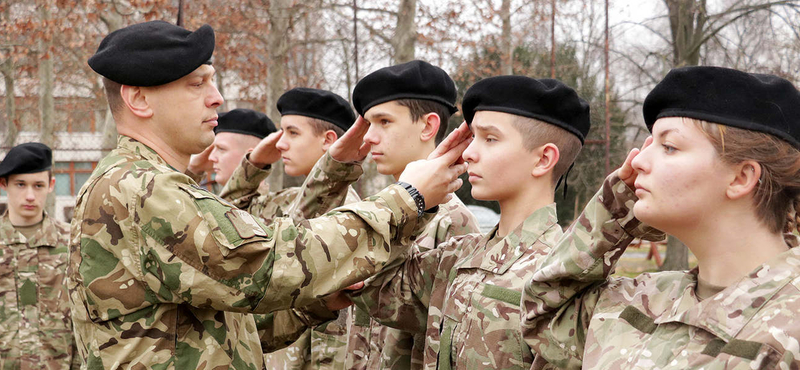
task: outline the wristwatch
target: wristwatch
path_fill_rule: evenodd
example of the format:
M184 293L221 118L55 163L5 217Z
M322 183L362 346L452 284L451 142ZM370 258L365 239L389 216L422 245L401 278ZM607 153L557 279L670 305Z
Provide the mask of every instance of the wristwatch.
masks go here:
M413 199L417 207L418 217L422 217L425 210L425 201L423 195L412 185L406 182L398 181L397 184L403 187L409 194Z

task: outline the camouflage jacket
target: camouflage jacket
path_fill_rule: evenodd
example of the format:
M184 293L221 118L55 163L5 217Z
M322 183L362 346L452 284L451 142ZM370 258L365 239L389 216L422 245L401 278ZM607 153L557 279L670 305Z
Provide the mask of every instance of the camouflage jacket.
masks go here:
M316 181L328 169L343 169L329 156L323 156L306 179L302 187L294 187L271 193L256 194L264 180L270 173L270 169L261 169L255 166L245 157L233 173L229 182L223 190L222 197L242 207L252 214L258 216L267 224L275 218L290 214L295 222L319 216L338 206L358 202L360 199L352 187L337 188L334 190L346 190L344 198L341 191L331 191L332 182ZM340 310L336 319L307 330L303 334L296 342L287 347L271 353L264 353L265 369L344 369L344 363L347 335L346 323L348 310ZM357 179L362 171L350 170L340 174L343 179ZM263 315L255 315L256 324L260 330L268 326L269 322ZM305 197L298 196L306 193Z
M800 367L800 326L795 319L800 307L800 249L792 248L770 260L719 293L700 301L695 294L698 270L679 272L645 273L635 278L609 277L619 257L633 237L656 236L633 217L632 206L636 199L633 192L613 174L587 206L584 212L526 285L523 301L526 316L522 326L524 339L542 356L561 368L610 369L788 369Z
M41 227L29 240L12 226L7 212L0 217L0 369L68 369L77 362L77 358L73 359L74 346L68 298L65 284L68 255L69 232L68 225L45 214Z
M534 211L526 220L507 236L498 240L492 238L497 229L484 236L479 233L456 237L434 250L414 254L398 268L387 269L375 277L367 288L354 294L353 299L358 307L369 310L370 315L387 325L425 334L424 369L464 368L469 369L529 369L533 359L531 351L523 342L519 330L520 311L519 305L524 279L538 259L542 258L563 234L556 221L556 209L554 204Z
M351 307L352 315L347 353L347 369L397 369L420 368L424 362L425 332L411 332L383 325L378 321L370 317L368 312L358 307ZM411 255L431 250L444 243L452 237L479 232L479 227L474 216L454 193L447 203L440 205L436 213L426 216L431 220L424 224L422 231L415 239L411 251ZM414 293L409 291L401 294L409 294Z
M236 209L216 196L200 188L187 176L174 170L150 148L128 137L120 136L117 148L101 161L80 192L72 225L68 282L77 343L84 367L91 369L124 367L168 369L209 368L260 369L263 365L262 351L253 316L247 312L264 313L276 311L270 340L285 343L292 328L278 314L288 308L310 305L322 308L319 298L373 275L382 267L406 253L404 248L417 223L416 208L407 191L396 185L391 185L366 202L344 207L321 218L296 223L288 219L277 219L267 228L246 212Z

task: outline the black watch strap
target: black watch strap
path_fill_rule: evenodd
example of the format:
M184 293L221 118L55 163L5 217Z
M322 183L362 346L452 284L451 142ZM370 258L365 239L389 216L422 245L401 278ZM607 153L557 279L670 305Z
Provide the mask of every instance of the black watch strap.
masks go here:
M412 185L406 182L398 181L397 184L403 187L410 194L414 201L417 207L418 217L422 217L425 210L425 201L423 195Z

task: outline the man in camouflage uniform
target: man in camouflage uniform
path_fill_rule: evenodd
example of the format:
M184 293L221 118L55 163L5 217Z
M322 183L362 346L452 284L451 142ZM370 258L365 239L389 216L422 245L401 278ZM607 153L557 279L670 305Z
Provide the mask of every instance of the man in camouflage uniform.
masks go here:
M222 99L213 82L214 69L208 63L214 48L213 30L207 24L193 33L160 20L128 26L107 35L88 64L103 77L109 103L120 134L117 148L102 160L79 193L71 233L68 284L76 337L83 368L195 369L200 368L262 369L262 348L279 349L297 338L300 328L334 318L332 300L324 297L369 276L404 253L425 207L435 205L461 184L456 176L466 168L455 162L467 143L456 144L441 157L418 163L401 177L403 184L393 184L365 202L344 207L321 218L296 223L288 219L276 219L269 227L200 187L184 173L191 155L203 151L213 140L213 129ZM357 149L366 129L360 128L342 138L342 147L332 146L331 154L344 164L365 158L366 152ZM271 331L257 332L252 313L275 312ZM291 307L301 307L280 318Z
M529 369L533 361L533 353L522 341L518 328L520 317L519 303L525 275L536 261L546 255L563 233L557 222L554 194L558 179L565 174L578 154L590 126L588 104L578 97L575 91L558 81L549 79L536 80L520 76L502 76L481 80L466 92L462 108L475 138L462 156L468 164L473 196L477 199L498 201L501 211L499 224L486 235L476 233L455 237L431 250L414 252L399 268L385 270L369 281L366 288L351 295L355 304L386 325L425 334L424 369ZM470 129L463 125L458 129L470 134Z
M644 224L634 214L634 203L655 197L653 192L641 189L642 166L631 166L638 153L633 150L621 168L610 175L563 238L526 283L522 303L525 316L521 326L524 339L542 358L563 369L795 369L800 367L800 327L797 323L797 313L800 308L798 281L800 274L800 252L797 235L785 233L780 250L728 286L702 286L702 263L692 270L644 273L634 278L610 276L629 243L635 238L660 239L664 234ZM705 132L680 133L680 126L666 126L668 131L655 132L653 125L664 118L662 126L679 119L712 119L720 130L730 127L766 133L784 141L796 150L785 154L796 158L800 140L798 120L800 93L790 82L772 75L753 74L717 67L687 67L672 70L644 101L645 122L654 135L646 140L641 153L667 153L671 155L680 151L669 145L681 146L683 157L694 161L699 156L685 153L696 149L688 141L706 140ZM791 189L792 202L796 202L797 186L785 187L776 182L770 190L770 197L782 196ZM709 211L698 216L718 226L717 213ZM776 218L789 226L797 227L793 209L790 218ZM731 210L737 219L749 217L744 211ZM765 248L763 239L744 248ZM655 161L650 160L646 174L651 177ZM705 233L701 233L706 245L715 242ZM750 208L753 198L738 198ZM750 182L763 187L758 174ZM737 260L729 260L732 269L738 269ZM722 230L743 238L736 230ZM770 237L781 238L778 229ZM669 184L682 189L683 183ZM757 220L765 229L767 222Z
M252 150L263 138L277 130L274 124L265 114L253 110L240 108L219 114L218 124L214 129L215 136L213 144L201 153L193 156L189 164L187 174L203 187L206 174L211 172L215 174L213 183L218 191L226 184L248 150Z
M295 88L286 92L278 99L277 107L281 115L282 133L277 141L273 138L266 139L241 161L221 194L222 198L230 201L268 224L280 217L290 217L296 222L319 216L338 206L357 202L361 199L351 186L342 187L341 192L325 197L303 198L312 203L295 212L292 203L301 202L302 187L291 187L275 192L261 193L256 191L271 171L262 169L267 165L271 153L280 152L286 174L293 176L306 176L311 180L314 176L308 176L314 166L330 147L355 121L356 117L349 103L343 97L328 91L309 88ZM272 353L265 353L265 365L267 369L343 369L347 336L346 323L348 310L340 310L336 319L308 330L291 346ZM256 316L256 322L259 327L265 323L266 316ZM316 189L306 188L305 193L313 194Z
M368 75L358 82L353 93L353 99L356 110L371 126L364 138L365 143L369 144L379 173L397 178L410 162L428 157L446 133L448 120L455 111L456 89L453 81L444 70L422 61L413 61L408 63L382 68ZM346 365L346 369L405 369L421 364L425 333L415 333L385 326L370 318L366 312L354 307L349 318L349 333ZM452 237L480 231L475 217L455 195L451 193L449 202L441 205L435 213L427 216L428 222L414 241L412 251L427 251ZM303 194L306 200L338 196L329 185L316 187L323 193L313 191ZM319 172L319 176L312 180L322 184L335 183L326 177L324 172Z
M74 345L68 298L65 284L68 253L69 230L66 224L49 216L44 210L47 195L54 190L55 182L51 172L52 156L50 148L40 143L26 143L12 148L0 165L0 186L8 195L8 209L0 218L0 369L67 369L80 363L74 354Z

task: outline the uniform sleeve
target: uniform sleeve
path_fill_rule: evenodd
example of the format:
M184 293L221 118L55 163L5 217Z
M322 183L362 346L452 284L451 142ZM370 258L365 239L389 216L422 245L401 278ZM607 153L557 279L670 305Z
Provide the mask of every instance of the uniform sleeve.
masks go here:
M248 153L232 173L228 181L220 193L220 197L228 201L236 207L247 211L254 199L258 196L258 188L261 182L267 178L271 172L271 165L265 169L259 168L249 161L249 153Z
M246 212L234 207L208 192L193 185L188 177L177 173L134 176L132 170L116 178L112 174L98 182L86 205L81 225L80 253L82 258L79 268L88 297L99 309L89 313L103 320L134 312L159 302L182 303L200 308L228 311L265 313L287 308L309 305L319 298L371 276L404 253L410 244L409 236L416 224L416 208L407 191L398 185L391 185L367 201L343 207L320 218L296 222L282 217L266 227ZM121 286L128 290L122 295L118 294Z
M399 329L412 333L425 333L434 281L442 276L437 276L440 271L449 271L446 266L455 264L442 259L446 251L453 247L450 242L435 249L418 253L392 267L386 269L366 282L364 288L350 294L351 299L357 307L367 313L383 325Z
M337 313L327 309L323 300L318 300L310 305L299 308L287 309L261 315L255 315L256 325L262 346L262 352L269 353L287 347L293 343L309 328L337 318Z
M299 196L295 199L286 214L296 220L316 217L325 213L332 209L346 204L349 193L350 185L360 177L363 172L361 164L339 162L332 158L330 154L326 152L315 165L305 180L301 188Z
M557 367L580 369L585 338L589 322L609 276L613 271L617 261L629 243L636 237L654 241L663 239L663 234L643 224L633 216L633 205L637 198L631 189L614 173L605 180L602 188L588 203L583 212L569 228L557 245L541 263L525 286L522 299L522 316L521 326L524 340L537 353Z

